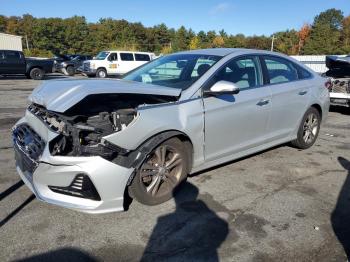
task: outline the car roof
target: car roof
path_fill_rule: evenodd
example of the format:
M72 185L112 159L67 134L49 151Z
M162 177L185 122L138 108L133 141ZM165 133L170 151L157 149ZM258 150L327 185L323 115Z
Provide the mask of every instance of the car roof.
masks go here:
M177 54L193 54L206 55L225 56L235 53L250 54L257 54L255 53L262 54L269 54L283 56L283 54L278 53L265 50L252 49L236 48L211 48L207 49L202 49L192 50L180 52Z
M154 54L151 52L144 52L134 51L120 50L106 50L103 52L121 52L125 53L124 52L129 53L133 53L148 54Z

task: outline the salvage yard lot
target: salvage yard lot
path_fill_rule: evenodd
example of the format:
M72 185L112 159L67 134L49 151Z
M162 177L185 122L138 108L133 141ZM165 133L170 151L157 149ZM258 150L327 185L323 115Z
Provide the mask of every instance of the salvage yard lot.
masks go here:
M11 127L24 112L28 95L40 82L19 77L0 78L0 192L2 192L0 199L0 261L11 261L19 259L30 259L45 261L114 261L138 261L142 258L149 261L196 259L208 258L212 259L216 257L224 261L347 261L343 246L350 248L350 114L350 110L339 108L332 108L326 125L322 127L319 138L311 149L303 151L284 145L197 174L189 178L179 193L175 195L175 199L158 206L148 207L133 201L127 212L96 215L83 214L44 203L33 198L31 192L20 181L15 168L10 132ZM57 76L50 76L47 81L54 81Z

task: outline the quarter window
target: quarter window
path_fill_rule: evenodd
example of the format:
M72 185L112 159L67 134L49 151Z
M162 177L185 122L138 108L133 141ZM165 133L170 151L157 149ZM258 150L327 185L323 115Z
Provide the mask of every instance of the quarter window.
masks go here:
M258 61L256 57L245 57L243 58L239 58L233 60L227 64L217 73L215 82L223 80L228 81L233 83L237 86L242 90L253 88L258 86L262 84Z
M135 53L135 60L138 61L150 61L150 59L149 55L145 54L141 54Z
M294 65L290 62L289 61L282 58L272 57L265 57L264 60L266 65L269 78L271 84L283 83L298 80L298 72Z
M132 53L120 53L120 57L122 61L134 61L134 57Z
M303 68L299 66L298 68L299 72L299 79L306 79L311 77L312 76L310 72L309 72Z

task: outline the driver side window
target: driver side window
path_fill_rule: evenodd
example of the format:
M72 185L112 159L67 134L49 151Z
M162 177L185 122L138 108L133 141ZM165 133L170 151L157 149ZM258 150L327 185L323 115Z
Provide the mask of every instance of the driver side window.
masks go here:
M214 82L222 81L222 80L234 83L240 90L244 90L260 86L262 82L259 64L257 57L253 57L249 56L250 57L242 57L234 59L227 63L216 75L216 81Z
M117 61L118 59L118 54L116 53L112 53L109 57L109 61Z

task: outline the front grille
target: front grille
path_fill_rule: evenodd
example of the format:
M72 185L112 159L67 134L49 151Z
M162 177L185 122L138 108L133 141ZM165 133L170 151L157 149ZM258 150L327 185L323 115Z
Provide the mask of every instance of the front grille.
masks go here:
M42 154L46 145L44 140L27 124L19 124L13 131L12 135L15 153L16 163L22 171L28 171L32 174L38 165L38 161Z
M83 71L89 71L90 67L90 62L87 62L83 64Z
M72 196L77 197L100 201L101 199L94 185L90 179L86 174L81 173L81 174L76 175L76 176L70 185L66 187L50 186L49 187L53 192Z
M27 124L19 124L13 131L13 142L22 150L33 160L37 161L42 154L44 150L45 146L45 141Z

